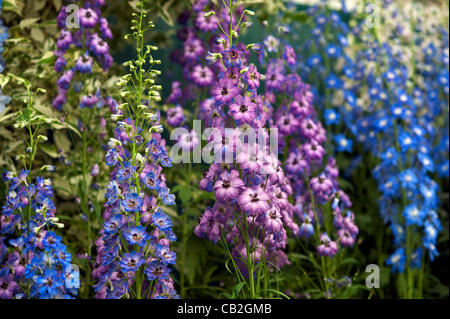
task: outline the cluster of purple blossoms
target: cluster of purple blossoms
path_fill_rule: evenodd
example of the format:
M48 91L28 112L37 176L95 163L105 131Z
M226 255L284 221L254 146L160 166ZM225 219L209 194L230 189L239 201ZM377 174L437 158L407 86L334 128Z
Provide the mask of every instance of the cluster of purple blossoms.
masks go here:
M76 296L80 285L78 268L71 264L71 257L61 239L53 230L63 226L55 215L56 209L53 200L53 190L51 181L38 176L35 183L29 183L29 170L21 170L18 175L7 170L3 174L3 181L9 184L5 205L2 208L0 218L0 299L27 299L31 298L48 299L71 299Z
M53 101L54 108L61 110L67 99L67 93L73 82L73 89L77 92L81 92L83 84L81 80L82 75L93 73L94 61L98 62L103 70L106 71L110 68L113 62L113 58L109 53L109 46L106 40L111 40L113 36L106 19L101 17L101 12L100 8L106 4L105 0L89 0L83 2L83 7L78 10L75 18L68 15L68 11L66 6L62 7L57 19L58 26L61 30L57 42L57 49L54 53L56 57L55 70L63 75L57 80L58 90L58 94ZM100 95L98 90L97 94L87 94L81 98L80 107L82 108L86 107L91 108L95 105L103 105ZM66 60L66 54L72 45L81 51L75 63L71 63Z
M175 264L175 253L170 251L170 242L176 240L172 227L171 218L163 212L162 205L175 205L175 196L171 194L165 182L165 178L162 172L163 167L170 167L172 164L165 147L165 140L161 138L160 133L154 133L146 144L142 128L134 126L134 120L128 119L123 122L119 122L115 130L115 138L111 138L108 144L108 150L105 159L108 166L112 167L111 178L105 195L106 201L103 216L105 221L96 243L98 252L95 268L91 276L98 281L96 285L96 298L119 298L130 296L131 292L141 288L141 298L172 298L177 297L172 280L169 276L170 270L169 265ZM133 147L146 149L144 155L139 154L132 159L131 151Z
M303 83L299 75L292 71L292 66L296 65L295 56L290 45L286 45L283 55L284 59L276 58L268 60L265 77L266 90L265 101L278 105L270 124L278 129L279 135L279 148L283 155L283 168L289 181L295 201L295 205L286 205L289 216L296 216L301 225L292 228L295 235L308 238L315 234L318 241L317 252L322 256L334 256L338 250L338 242L342 247L351 247L355 242L358 229L354 222L354 214L348 210L351 206L349 198L339 187L337 180L339 173L335 160L331 158L325 163L325 153L326 131L318 119L313 103L314 97L308 84ZM337 241L333 241L327 233L317 234L320 229L320 225L325 223L327 218L332 218L336 229ZM332 215L326 216L330 207ZM263 59L264 54L260 54Z
M185 79L188 84L183 90L180 85L175 86L169 98L172 102L186 101L194 98L198 94L210 92L211 97L200 101L198 113L207 128L211 129L212 133L209 140L214 146L215 161L204 174L200 184L201 189L210 192L214 192L216 200L213 206L206 209L195 229L195 235L232 247L229 252L237 267L236 271L245 276L259 264L281 267L289 262L283 250L287 242L286 227L293 223L283 207L288 204L286 195L288 182L276 156L269 151L269 135L267 124L271 108L257 92L260 76L255 65L249 65L250 51L259 46L237 43L232 45L226 36L209 33L206 46L200 34L219 29L214 16L208 21L204 12L213 8L208 1L196 1L194 7L194 27L185 27L177 34L184 41L184 51L177 60L183 66ZM215 14L225 30L229 30L230 18L226 9L217 9ZM250 131L259 131L258 142L247 139L246 134ZM238 6L235 15L242 16L241 23L245 18L244 9ZM238 20L233 18L233 28L239 33ZM199 142L197 137L191 135L191 141Z

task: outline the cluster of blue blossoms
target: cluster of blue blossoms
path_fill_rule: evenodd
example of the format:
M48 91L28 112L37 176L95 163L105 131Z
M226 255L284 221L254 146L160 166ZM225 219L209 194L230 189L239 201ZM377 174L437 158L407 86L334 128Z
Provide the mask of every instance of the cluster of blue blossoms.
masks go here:
M29 182L29 170L22 170L18 175L9 171L5 171L2 176L4 181L10 184L6 199L6 204L2 207L0 225L0 298L12 299L31 298L49 299L54 298L60 298L70 299L76 296L80 285L79 278L79 272L77 266L71 264L71 257L61 239L53 230L64 227L55 216L56 209L53 200L53 190L51 181L38 176L34 184Z
M448 178L448 34L444 27L438 29L443 40L439 44L427 43L423 32L415 31L417 47L422 49L421 60L416 57L412 64L404 50L410 50L409 46L401 46L380 41L376 34L363 34L365 21L352 28L336 13L322 5L311 8L308 12L314 20L313 35L299 51L307 54L301 67L303 77L315 85L315 91L320 92L317 105L322 106L324 121L330 127L328 132L348 132L344 134L333 134L336 152L352 152L355 140L367 151L378 159L379 165L374 168L373 173L382 195L379 202L381 216L390 227L394 236L395 251L387 260L393 271L403 272L405 267L420 268L425 249L431 261L437 256L436 244L438 233L442 228L437 212L439 206L437 177ZM349 53L347 48L351 34L362 41L359 51ZM362 160L357 157L353 166ZM415 64L413 71L408 65ZM387 1L385 10L391 5Z
M169 265L175 264L176 258L175 253L170 251L170 242L175 241L176 237L172 230L171 218L164 213L160 205L175 205L175 197L166 186L162 168L172 166L165 147L165 142L158 133L152 132L150 141L146 142L142 136L143 130L139 127L134 127L134 120L128 119L117 124L115 131L115 138L111 138L108 147L106 158L106 164L113 168L110 182L107 188L104 216L105 222L101 231L101 235L96 242L98 255L95 269L92 274L98 282L96 286L96 298L118 298L129 296L137 298L172 298L177 297L172 280L169 275ZM138 153L134 158L131 151L133 148L137 150L144 150L145 154Z

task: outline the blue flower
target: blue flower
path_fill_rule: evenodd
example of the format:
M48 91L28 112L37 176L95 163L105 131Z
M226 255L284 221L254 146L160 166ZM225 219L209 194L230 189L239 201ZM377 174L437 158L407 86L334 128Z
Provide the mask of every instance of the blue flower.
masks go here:
M444 177L448 178L449 174L449 160L444 161L446 162L441 163L438 167L438 172L440 177Z
M153 172L149 172L143 179L143 182L144 184L148 189L157 190L160 188L160 182L159 180Z
M330 44L326 47L325 51L329 57L335 57L333 58L339 57L342 53L342 49L336 45L334 44Z
M404 241L405 237L405 230L403 226L399 224L395 223L391 223L390 227L393 233L394 237L394 243L395 245L399 245Z
M148 280L152 281L153 280L164 280L169 278L169 274L171 270L164 264L158 261L154 260L148 264L146 270L145 268L145 273L146 275Z
M135 167L133 166L128 162L124 162L122 168L118 170L118 171L116 175L117 179L118 182L121 183L130 179L132 175L135 171Z
M380 118L375 121L375 126L378 131L385 131L390 125L391 127L391 122L389 118L385 116Z
M406 207L403 212L403 216L405 217L406 224L407 226L414 225L422 226L423 224L424 219L426 215L426 212L418 208L415 204L411 204Z
M147 233L145 227L141 226L132 226L127 229L124 234L129 244L133 245L137 245L143 247L146 243L147 239L150 237Z
M439 254L436 248L435 243L436 242L430 241L425 241L424 240L423 245L428 251L430 260L433 261Z
M336 89L338 89L342 87L342 83L340 79L336 76L334 74L330 74L326 79L325 81L326 85L327 88Z
M35 280L38 286L33 289L40 294L40 297L45 299L52 298L56 296L60 287L64 285L62 279L55 270L51 269L47 269L42 276L37 276Z
M125 198L121 202L122 205L126 212L136 212L140 211L143 204L143 201L139 194L135 193L129 193L124 196Z
M386 263L387 265L392 266L392 272L396 272L403 273L405 268L406 258L406 256L403 248L399 248L387 259Z
M352 140L348 139L342 134L337 134L335 137L335 139L337 147L337 151L340 152L352 152L352 148L353 144Z
M48 231L45 236L43 242L44 248L48 249L49 248L56 248L61 243L62 239L53 232L52 231Z
M161 199L165 205L175 205L175 195L171 194L170 193L170 189L166 188L161 188L159 191L159 195Z
M167 264L175 264L176 260L176 254L173 252L171 252L169 247L165 245L157 244L156 247L156 256L160 258L162 263Z
M172 160L171 158L167 156L162 156L164 157L160 158L160 162L163 167L172 167Z
M395 72L396 71L391 70L387 70L383 75L383 76L387 82L398 82L399 80L399 78Z
M414 190L415 189L418 182L417 176L414 171L415 170L409 169L407 169L399 174L399 180L403 188L410 189Z
M115 203L119 198L119 196L121 192L119 186L115 180L113 180L108 184L106 193L105 194L106 200L107 198L106 204L111 205Z
M133 272L137 271L139 267L143 264L144 264L144 260L142 254L135 251L130 252L132 253L125 253L120 261L120 266L123 273L129 272Z
M346 90L345 89L344 94L345 99L350 106L354 107L358 106L357 105L356 101L357 102L356 98L352 92L348 90Z
M431 157L425 154L421 153L419 153L418 156L418 158L421 164L422 164L422 168L424 172L433 172L434 170L434 165L433 161Z
M311 68L312 68L317 65L320 65L322 61L322 60L319 54L314 54L310 56L307 61L307 65Z
M424 199L424 203L426 207L433 209L437 207L439 201L436 193L436 189L437 185L435 188L431 187L430 186L425 184L421 184L419 187L420 192L422 195Z
M168 230L172 227L172 223L170 218L168 215L164 214L160 208L158 208L158 209L152 216L152 220L155 225L162 231L164 231Z
M335 124L339 124L339 120L340 116L338 112L336 110L332 109L326 109L324 112L324 116L326 124L329 125Z
M111 216L109 220L106 221L104 225L104 229L106 233L117 233L117 231L121 228L123 224L122 220L122 216L119 214L115 214Z
M409 133L405 132L401 132L399 135L399 143L402 151L405 152L409 150L411 148L415 147L416 142L415 140Z
M380 156L380 157L385 164L393 166L396 166L398 161L398 154L395 148L391 147L386 150L386 151L381 153Z
M431 222L429 220L425 220L424 225L424 232L425 230L424 237L424 241L427 242L436 242L438 234L439 229Z
M105 155L106 164L111 167L114 167L118 162L118 158L119 156L116 150L114 149L109 149L109 150L106 156Z

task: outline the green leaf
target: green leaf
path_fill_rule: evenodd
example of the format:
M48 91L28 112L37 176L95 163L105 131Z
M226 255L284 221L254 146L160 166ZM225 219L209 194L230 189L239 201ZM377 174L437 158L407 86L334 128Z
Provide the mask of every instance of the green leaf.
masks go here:
M4 0L3 3L3 10L6 11L10 11L14 12L20 16L22 16L22 11L24 7L24 2L15 0Z
M0 74L0 88L2 88L2 90L7 83L8 83L10 78L2 74Z
M57 158L58 157L57 148L55 145L42 144L41 146L40 144L40 149L46 153L48 155L53 158Z
M31 85L29 81L24 78L18 76L11 73L8 73L8 75L11 79L15 80L18 84L22 84L26 87L29 88Z
M35 0L34 4L34 8L37 12L38 11L45 7L46 3L46 0Z
M274 293L283 297L287 299L291 299L290 297L283 293L277 290L273 289L264 289L260 291L266 291Z
M57 11L59 11L62 6L62 0L53 0L53 3Z
M33 26L38 20L39 22L40 18L26 18L28 19L23 19L19 24L20 29L24 29Z
M45 35L41 29L35 28L33 29L32 29L30 34L31 38L37 42L43 42L45 39Z
M236 297L238 297L240 292L242 289L246 284L246 282L241 282L237 284L236 284L234 288L234 293L232 294Z

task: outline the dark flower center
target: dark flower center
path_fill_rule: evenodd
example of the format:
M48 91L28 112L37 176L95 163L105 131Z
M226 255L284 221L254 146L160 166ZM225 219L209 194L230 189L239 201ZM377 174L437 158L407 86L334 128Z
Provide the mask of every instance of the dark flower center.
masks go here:
M258 194L250 194L251 200L251 202L257 202L259 201Z
M230 182L227 180L223 180L222 187L225 188L229 188L230 186Z
M137 242L141 241L143 238L143 236L141 234L137 233L133 233L132 235L132 239Z
M160 276L163 272L163 268L160 266L159 266L155 268L154 272L153 272L155 276Z
M245 112L248 110L248 106L243 104L243 105L240 106L240 112L244 113Z
M137 201L134 199L130 199L128 203L129 206L132 207L136 207L137 205Z
M131 258L128 263L128 266L133 267L135 267L137 265L137 261L133 258Z

